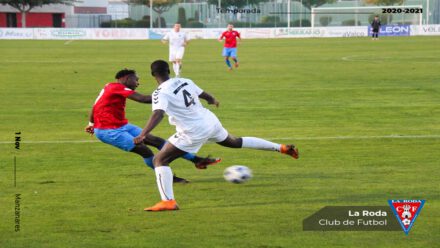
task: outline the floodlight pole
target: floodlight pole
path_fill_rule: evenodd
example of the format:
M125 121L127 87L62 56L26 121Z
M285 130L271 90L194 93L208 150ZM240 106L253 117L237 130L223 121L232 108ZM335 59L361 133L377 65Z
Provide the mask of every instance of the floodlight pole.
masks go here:
M291 8L291 0L287 0L288 2L287 6L288 10L287 19L287 26L289 30L290 28L290 24L291 12L290 14Z
M152 9L153 5L153 0L150 0L149 3L150 7L149 5L150 9L149 11L150 13L150 29L154 28L153 27L153 15L152 17L153 13Z
M428 9L424 12L426 12L426 25L429 25L429 10L430 12L429 6L430 0L427 0L426 9Z
M358 5L358 0L355 1L356 4L355 5L356 8L355 13L356 11L355 16L355 26L359 26L357 25L358 21L358 7L357 9Z
M221 22L222 20L221 15L221 11L218 11L218 19L219 17L218 25L219 23L218 27L220 28L221 26ZM221 10L221 0L218 0L218 9Z

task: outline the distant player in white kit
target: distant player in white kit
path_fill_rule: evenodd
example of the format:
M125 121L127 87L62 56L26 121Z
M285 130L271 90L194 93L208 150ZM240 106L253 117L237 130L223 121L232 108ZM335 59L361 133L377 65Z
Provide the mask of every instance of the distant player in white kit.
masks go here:
M213 141L220 145L231 148L248 148L280 152L296 159L299 157L298 150L294 145L287 145L274 143L260 138L252 137L234 137L223 127L216 115L202 105L200 99L206 100L208 104L214 105L218 107L219 103L213 96L199 88L194 82L189 79L183 78L169 78L170 69L167 62L161 60L157 60L151 64L151 73L155 78L158 83L158 87L153 94L153 102L152 106L153 114L139 136L133 139L136 144L143 142L144 138L158 125L163 118L165 113L169 116L169 123L176 126L176 133L170 137L165 145L154 158L153 163L154 164L158 187L162 201L152 207L144 209L147 211L154 211L175 210L179 209L174 197L172 181L173 174L169 164L178 157L188 152L195 153L208 141Z
M180 77L180 73L182 68L182 61L185 49L186 44L187 45L188 41L186 35L183 31L180 31L181 27L181 24L177 23L174 26L173 30L166 34L162 39L162 41L164 44L168 42L169 44L169 60L173 65L173 69L176 77Z

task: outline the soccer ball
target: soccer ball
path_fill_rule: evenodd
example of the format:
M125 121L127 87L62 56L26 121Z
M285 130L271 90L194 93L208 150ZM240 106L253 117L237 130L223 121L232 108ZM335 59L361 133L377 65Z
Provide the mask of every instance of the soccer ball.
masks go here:
M411 221L408 219L406 218L402 220L403 225L407 226L411 224Z
M252 172L248 167L241 165L236 165L228 167L224 171L224 176L225 180L234 183L243 183L252 178Z

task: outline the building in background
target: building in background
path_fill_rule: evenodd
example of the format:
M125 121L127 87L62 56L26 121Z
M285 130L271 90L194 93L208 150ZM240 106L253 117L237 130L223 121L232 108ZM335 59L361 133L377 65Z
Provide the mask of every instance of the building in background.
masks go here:
M107 13L111 16L112 20L119 20L129 18L129 5L128 5L126 0L108 0L109 4L107 9Z
M108 0L83 0L71 6L58 4L45 5L41 7L36 7L26 14L26 27L99 27L102 22L111 20L111 16L107 14L107 9L109 2ZM0 27L22 27L21 14L18 10L13 8L8 5L0 5Z

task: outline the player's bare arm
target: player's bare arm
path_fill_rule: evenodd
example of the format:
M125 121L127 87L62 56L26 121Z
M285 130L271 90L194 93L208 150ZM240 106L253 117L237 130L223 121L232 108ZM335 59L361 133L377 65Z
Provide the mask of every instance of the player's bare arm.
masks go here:
M89 133L91 135L95 134L94 133L94 124L93 107L92 108L92 109L89 115L89 123L85 128L85 132Z
M199 96L199 98L206 100L210 105L216 105L214 106L219 107L219 103L213 96L206 92L202 92Z
M137 102L150 104L152 103L152 99L151 95L144 95L136 92L128 96L128 98Z
M164 111L162 110L155 110L150 118L148 122L142 131L140 135L134 138L134 140L135 144L139 144L143 142L144 138L161 122L164 116Z

